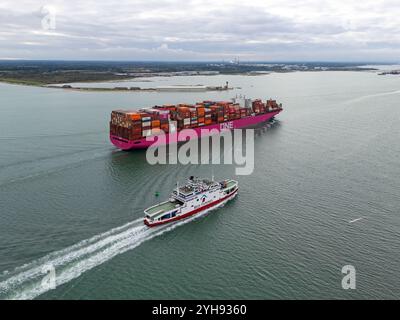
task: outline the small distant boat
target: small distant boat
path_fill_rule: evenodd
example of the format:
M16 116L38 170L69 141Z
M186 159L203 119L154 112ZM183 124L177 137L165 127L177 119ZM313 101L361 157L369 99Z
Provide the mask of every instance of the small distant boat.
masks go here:
M171 195L169 200L158 204L144 210L145 215L144 224L150 227L153 227L184 219L202 212L222 206L237 195L238 189L238 182L234 180L226 180L219 182L212 180L191 177L186 185L176 188Z

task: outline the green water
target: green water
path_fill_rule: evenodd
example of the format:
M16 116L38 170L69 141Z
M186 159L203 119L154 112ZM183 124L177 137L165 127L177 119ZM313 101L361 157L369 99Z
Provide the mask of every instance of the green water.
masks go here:
M400 298L400 194L399 190L400 174L400 78L379 76L374 73L338 72L300 72L259 76L229 76L160 78L148 86L187 83L213 85L229 81L230 85L242 88L227 92L181 93L101 93L77 92L0 84L0 298L79 299L163 299L204 298L215 299L258 298L262 299L351 298ZM249 176L235 176L234 165L214 165L214 175L219 179L235 177L240 183L240 196L222 208L187 224L148 231L141 224L143 209L166 198L178 179L183 182L189 175L211 176L211 165L148 165L144 151L124 152L115 149L108 141L108 118L111 110L123 107L132 108L166 103L191 102L206 99L227 99L240 92L254 98L277 98L285 107L274 125L256 131L254 173ZM41 284L43 266L54 263L58 284L57 289L46 291ZM356 268L356 290L343 290L341 268L349 263Z

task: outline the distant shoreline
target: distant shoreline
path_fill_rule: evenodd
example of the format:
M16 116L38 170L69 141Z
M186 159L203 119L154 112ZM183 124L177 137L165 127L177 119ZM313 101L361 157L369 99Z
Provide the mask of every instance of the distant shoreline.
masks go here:
M49 84L36 83L28 81L19 81L4 79L0 79L0 83L23 86L37 87L42 88L58 89L74 91L93 92L195 92L218 91L225 91L234 89L233 87L221 86L205 86L201 85L185 86L178 85L174 86L162 87L147 88L135 87L115 87L111 88L103 87L74 87L68 84L59 85ZM85 83L95 83L99 81L91 81ZM112 82L113 80L109 81Z
M140 79L159 77L171 77L194 76L238 75L249 76L257 76L268 75L272 73L314 72L335 71L344 71L363 72L380 71L374 68L350 67L352 68L335 68L317 69L295 70L289 70L283 69L271 71L241 71L225 73L224 72L214 73L206 73L202 74L201 71L192 71L187 74L179 72L151 73L134 76L122 75L121 78L115 78L115 74L110 75L109 79L104 73L99 79L77 79L77 81L69 82L45 82L26 79L0 78L0 82L10 84L17 85L56 89L61 89L74 91L93 92L167 92L177 92L182 91L186 92L209 91L224 91L234 89L230 87L226 88L225 86L205 86L200 90L194 86L187 86L180 90L179 86L171 86L171 88L164 88L156 87L152 88L130 87L125 87L123 86L110 88L98 87L73 87L71 84L80 82L81 83L117 82L122 83L124 82L135 81L141 82Z
M89 87L75 87L68 85L56 86L58 85L45 85L41 87L67 90L80 91L113 92L195 92L218 91L225 91L235 89L227 86L181 86L157 87L151 88L129 87L117 87L111 88Z
M374 71L378 70L370 65L352 62L257 62L176 62L157 62L97 61L0 61L0 81L15 84L39 86L48 85L112 81L119 82L128 80L158 77L193 76L232 75L246 75L253 76L274 73L284 73L302 71Z

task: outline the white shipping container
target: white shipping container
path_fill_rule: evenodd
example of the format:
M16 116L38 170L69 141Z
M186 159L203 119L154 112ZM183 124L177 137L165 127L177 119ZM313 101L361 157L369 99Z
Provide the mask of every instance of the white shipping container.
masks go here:
M169 110L155 109L148 109L147 111L158 114L163 115L163 114L166 115L164 114L168 115L170 113Z
M151 125L151 121L147 121L149 122L142 122L142 127L152 126Z
M190 123L190 118L187 118L183 119L184 126L185 125L191 124Z
M152 130L150 129L146 129L148 130L143 130L142 132L142 136L145 137L153 135L152 134Z

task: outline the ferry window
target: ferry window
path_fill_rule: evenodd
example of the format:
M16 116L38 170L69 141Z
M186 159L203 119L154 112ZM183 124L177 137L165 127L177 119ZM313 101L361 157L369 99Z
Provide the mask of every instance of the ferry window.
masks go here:
M162 220L170 218L170 214L167 214L163 216L162 215L161 220Z

